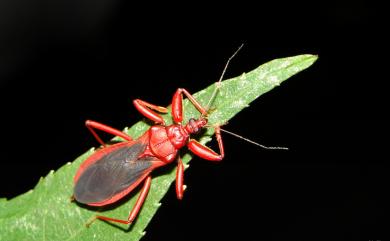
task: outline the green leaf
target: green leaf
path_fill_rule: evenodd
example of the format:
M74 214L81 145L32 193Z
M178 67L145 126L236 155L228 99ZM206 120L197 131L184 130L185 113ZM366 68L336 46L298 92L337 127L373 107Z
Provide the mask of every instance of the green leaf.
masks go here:
M97 220L87 229L85 223L96 214L96 210L80 206L70 200L73 190L73 177L80 164L94 152L93 148L77 158L73 163L67 163L56 172L52 171L44 178L40 180L34 189L11 200L0 199L0 240L51 240L138 240L145 234L144 230L161 204L161 200L175 179L175 170L174 165L164 167L167 172L154 177L148 197L136 221L129 227L122 225L110 224ZM222 86L213 105L214 110L208 119L210 124L225 123L259 96L277 86L283 81L295 74L307 68L316 61L317 56L311 55L301 55L297 56L273 60L248 73L222 82ZM105 216L126 219L129 211L138 195L131 195L128 200L109 210L102 210ZM129 129L124 130L136 139L150 127L141 121ZM212 85L194 95L199 102L206 105L216 85ZM185 110L185 118L198 117L199 113L186 100L184 104ZM211 140L213 129L209 129L200 139L201 143L205 143ZM190 161L191 156L187 154L182 158L186 164ZM167 123L172 123L169 115L164 116Z

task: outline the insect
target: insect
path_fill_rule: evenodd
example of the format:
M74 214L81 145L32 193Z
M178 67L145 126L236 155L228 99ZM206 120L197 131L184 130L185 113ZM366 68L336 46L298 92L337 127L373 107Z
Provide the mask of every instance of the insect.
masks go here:
M224 148L219 124L214 126L215 134L219 149L219 154L189 137L203 129L208 123L208 113L210 104L215 97L225 71L229 62L242 46L230 57L226 64L221 77L217 84L208 104L204 108L186 89L178 88L172 98L172 116L174 124L166 125L160 113L168 113L167 109L139 99L132 101L135 107L145 117L155 122L142 136L135 140L130 136L116 129L94 121L86 120L86 125L96 139L104 147L94 153L81 164L74 178L74 193L73 197L77 202L91 206L105 206L116 202L121 199L143 183L139 196L127 219L123 220L99 215L93 220L97 219L127 224L133 223L148 194L151 184L151 172L155 169L177 161L176 182L176 193L178 199L182 199L184 190L184 167L178 151L186 145L193 154L210 161L221 161L224 157ZM200 118L192 118L184 125L183 120L183 94L193 104L200 113ZM122 138L126 141L106 146L95 130L99 130Z

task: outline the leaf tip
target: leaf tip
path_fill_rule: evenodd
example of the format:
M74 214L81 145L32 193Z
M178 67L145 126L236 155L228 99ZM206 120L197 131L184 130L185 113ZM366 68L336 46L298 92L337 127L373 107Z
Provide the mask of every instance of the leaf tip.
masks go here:
M309 63L310 61L310 65L317 61L319 57L319 55L317 54L307 54L308 58L307 59Z

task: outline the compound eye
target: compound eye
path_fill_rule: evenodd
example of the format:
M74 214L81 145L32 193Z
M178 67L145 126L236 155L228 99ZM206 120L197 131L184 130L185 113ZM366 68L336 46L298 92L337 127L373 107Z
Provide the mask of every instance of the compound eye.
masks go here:
M189 124L191 127L193 131L193 133L197 133L199 130L196 120L194 118L190 118L189 120Z

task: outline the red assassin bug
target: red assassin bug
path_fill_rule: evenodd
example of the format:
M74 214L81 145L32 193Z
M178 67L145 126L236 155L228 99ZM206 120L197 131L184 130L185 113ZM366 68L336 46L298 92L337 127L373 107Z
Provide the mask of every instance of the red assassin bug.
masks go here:
M126 224L133 222L141 208L151 186L151 172L155 169L173 162L177 159L176 186L177 199L182 199L184 190L183 178L184 167L178 151L186 145L190 151L201 158L211 161L221 161L224 157L224 148L221 136L221 129L219 125L214 126L216 139L218 143L220 154L190 138L191 134L197 133L206 126L209 106L215 97L221 81L229 62L243 46L242 46L230 57L226 64L221 77L217 83L216 88L205 109L187 90L180 88L175 92L172 101L172 116L174 124L167 126L162 117L156 112L165 113L169 111L165 108L137 99L132 102L138 111L146 117L156 123L137 140L118 130L103 124L91 120L86 121L86 125L98 142L104 147L93 154L82 163L74 178L74 198L77 202L93 206L103 206L114 203L128 194L144 181L144 183L139 196L127 220L123 220L104 216L95 216L98 219ZM202 115L198 119L190 118L187 124L182 125L183 117L183 93ZM108 146L104 143L95 131L95 129L103 131L122 138L127 141Z

